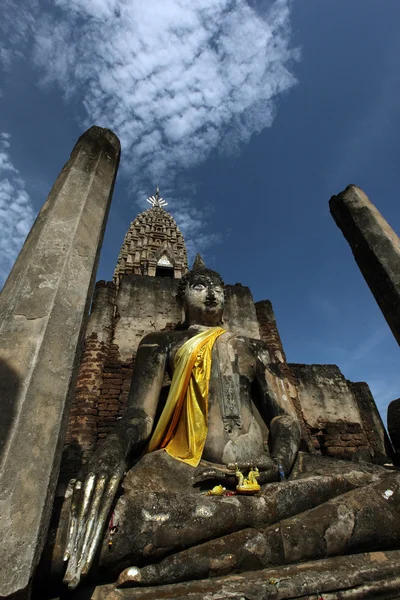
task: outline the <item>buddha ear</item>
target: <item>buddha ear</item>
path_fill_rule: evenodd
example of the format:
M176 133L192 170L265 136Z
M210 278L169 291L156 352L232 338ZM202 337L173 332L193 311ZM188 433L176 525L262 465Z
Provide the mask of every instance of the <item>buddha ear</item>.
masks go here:
M204 261L199 253L198 252L193 263L192 270L193 271L202 270L206 269L206 265L205 265Z

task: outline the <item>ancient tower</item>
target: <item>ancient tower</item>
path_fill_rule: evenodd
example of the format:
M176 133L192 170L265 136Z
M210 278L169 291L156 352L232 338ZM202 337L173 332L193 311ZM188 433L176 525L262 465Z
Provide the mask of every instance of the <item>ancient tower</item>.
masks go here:
M118 288L124 274L156 276L164 276L179 279L187 270L187 253L183 237L173 218L164 208L168 204L160 197L158 186L156 194L147 200L153 207L138 215L129 227L119 254L113 280Z

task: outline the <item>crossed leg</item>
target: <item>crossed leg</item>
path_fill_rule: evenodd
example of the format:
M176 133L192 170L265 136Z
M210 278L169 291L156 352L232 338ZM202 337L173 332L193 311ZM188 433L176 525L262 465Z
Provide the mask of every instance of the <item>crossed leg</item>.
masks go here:
M400 477L396 473L373 483L346 492L298 515L287 518L273 525L259 529L249 527L187 549L166 557L157 564L148 565L141 568L131 567L119 575L118 586L135 585L150 586L222 575L235 570L245 571L278 564L284 564L342 554L394 547L400 543ZM295 482L304 486L307 480Z
M250 547L252 538L258 540L250 561L253 565L256 560L253 556L264 556L260 549L261 537L267 536L266 557L278 547L274 541L277 525L266 533L268 525L277 524L280 532L284 520L295 516L321 505L321 514L327 511L328 501L355 489L364 487L387 476L386 470L372 465L363 467L347 461L320 461L320 468L313 457L307 471L308 456L301 457L292 473L294 480L264 485L260 493L255 496L212 497L203 495L195 486L196 474L192 467L171 458L163 451L158 451L143 457L127 475L124 482L124 493L119 499L115 508L114 520L120 523L114 538L111 552L105 539L100 558L99 566L117 574L129 565L136 565L153 573L152 577L159 583L164 581L164 576L168 579L174 561L187 560L181 551L188 552L188 576L182 579L202 577L203 572L217 572L215 564L219 564L225 542L235 548ZM206 543L211 556L215 545L215 563L206 568L202 564L201 554ZM229 558L230 570L243 567L247 560L240 550L236 558ZM328 463L331 474L314 476L309 474L315 472L323 473ZM259 559L275 564L281 560L279 552L276 559ZM150 564L165 559L156 567ZM190 565L191 555L194 561L192 572ZM184 570L180 566L179 571L183 577ZM282 562L288 561L286 552ZM227 568L224 561L221 568Z

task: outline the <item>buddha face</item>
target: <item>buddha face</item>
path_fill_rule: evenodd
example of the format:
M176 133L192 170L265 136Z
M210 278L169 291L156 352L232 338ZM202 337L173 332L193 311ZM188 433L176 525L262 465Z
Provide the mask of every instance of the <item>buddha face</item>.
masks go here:
M186 317L189 324L197 324L209 326L215 326L221 323L225 300L224 289L219 280L211 275L205 274L200 274L192 280L194 281L187 283L184 296Z

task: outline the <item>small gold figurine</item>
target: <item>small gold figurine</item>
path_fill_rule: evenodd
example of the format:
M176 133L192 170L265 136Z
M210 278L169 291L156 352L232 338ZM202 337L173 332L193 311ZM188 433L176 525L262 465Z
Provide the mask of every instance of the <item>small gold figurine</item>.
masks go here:
M217 485L211 490L205 493L206 496L222 496L226 490L226 488L221 485Z
M257 479L259 476L259 471L257 467L253 467L249 472L246 479L237 466L236 471L236 475L238 482L236 489L239 494L244 494L251 495L257 493L261 489L259 483L258 485Z

